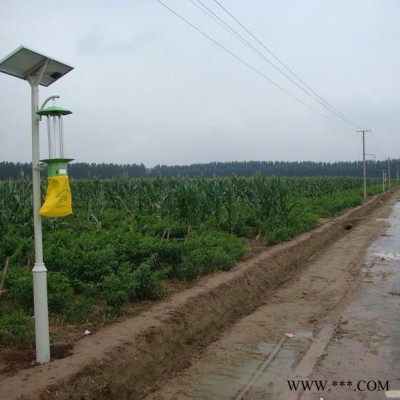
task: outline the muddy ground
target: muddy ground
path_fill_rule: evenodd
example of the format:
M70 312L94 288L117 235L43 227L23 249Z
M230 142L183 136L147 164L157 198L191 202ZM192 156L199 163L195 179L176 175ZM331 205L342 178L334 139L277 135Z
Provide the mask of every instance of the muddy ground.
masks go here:
M250 393L254 388L245 380L254 375L252 368L262 360L266 353L279 353L283 358L281 373L288 374L293 366L291 360L302 360L302 354L326 326L327 336L331 330L335 331L338 322L335 318L327 324L320 324L344 303L356 284L364 251L374 238L384 233L387 223L382 221L390 212L397 197L395 193L387 193L333 220L325 222L314 231L301 235L294 240L269 248L238 264L230 272L217 274L200 280L194 287L183 290L146 309L138 315L103 328L93 334L78 340L73 347L65 350L72 355L44 365L17 372L10 376L2 376L0 382L0 399L140 399L147 395L148 399L196 398L213 399L233 398L231 394L217 391L238 386L235 393L243 398L257 398ZM244 353L249 364L239 380L232 371L232 366L239 365ZM209 393L196 384L204 379ZM289 338L285 333L294 333L297 339ZM253 353L254 359L248 359L248 352ZM345 230L350 222L354 229ZM319 357L317 347L314 359Z

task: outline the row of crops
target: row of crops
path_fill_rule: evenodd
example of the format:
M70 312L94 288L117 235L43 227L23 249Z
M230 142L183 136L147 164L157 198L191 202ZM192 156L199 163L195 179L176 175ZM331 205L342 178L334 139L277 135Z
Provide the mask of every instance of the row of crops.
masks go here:
M255 238L269 245L288 239L315 226L319 218L331 216L343 209L362 203L362 180L357 178L287 178L255 176L251 178L208 178L186 179L181 178L89 180L72 180L74 214L65 218L43 220L44 258L48 269L49 309L52 317L64 323L80 323L88 321L99 321L122 312L126 304L143 300L160 298L166 294L165 281L192 280L214 271L229 269L249 251L248 239ZM32 280L30 271L34 263L32 215L32 188L29 179L0 181L0 262L9 267L0 299L0 343L31 342L32 308ZM372 180L369 184L370 195L383 189Z

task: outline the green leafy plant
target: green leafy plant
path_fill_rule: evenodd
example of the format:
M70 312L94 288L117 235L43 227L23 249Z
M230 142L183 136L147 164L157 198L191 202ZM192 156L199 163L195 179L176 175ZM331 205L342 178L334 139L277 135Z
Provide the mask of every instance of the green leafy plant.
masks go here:
M34 343L34 325L32 316L26 314L26 312L21 308L15 308L17 309L10 310L2 315L0 315L0 343L7 345L11 345L22 344L30 346Z
M228 270L249 251L245 239L257 237L262 238L267 245L278 243L314 227L319 219L333 216L345 209L363 203L362 179L343 177L286 178L257 175L249 178L232 177L226 178L199 178L189 179L181 177L131 179L127 177L106 180L94 179L71 180L74 204L74 214L64 218L43 220L44 259L48 270L48 293L50 315L57 315L57 320L78 323L98 318L107 306L110 315L120 314L127 303L160 298L166 294L165 279L192 280L214 271ZM34 263L34 249L32 215L32 191L31 180L23 179L0 181L0 264L7 259L10 265L5 281L6 294L0 303L1 337L10 343L29 342L23 338L23 332L29 333L33 308L32 277L31 269ZM368 180L368 194L382 192L381 180Z

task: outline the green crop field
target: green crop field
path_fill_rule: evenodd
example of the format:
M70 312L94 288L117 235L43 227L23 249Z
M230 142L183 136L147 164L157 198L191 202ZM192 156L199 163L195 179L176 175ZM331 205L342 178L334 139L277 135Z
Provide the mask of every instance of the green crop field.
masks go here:
M321 217L331 217L342 210L362 203L362 178L287 178L255 176L251 178L169 178L139 179L123 178L107 180L71 180L74 214L64 218L43 220L44 259L48 270L49 310L53 323L77 324L89 321L102 321L124 313L124 306L144 300L159 299L167 294L166 282L195 279L211 272L229 269L249 251L249 239L256 239L268 246L290 238L315 226ZM33 299L31 270L34 262L32 214L32 185L30 180L20 179L0 182L0 262L8 267L7 275L0 273L0 282L5 278L0 300L0 344L31 344L33 339L32 320ZM369 181L369 195L382 191L379 181Z

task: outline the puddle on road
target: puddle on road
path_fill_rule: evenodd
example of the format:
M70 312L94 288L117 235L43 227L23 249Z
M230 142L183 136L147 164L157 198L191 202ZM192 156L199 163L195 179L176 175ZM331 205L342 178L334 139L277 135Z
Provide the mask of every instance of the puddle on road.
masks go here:
M285 338L283 334L282 346L279 341L275 342L261 342L251 348L248 348L244 355L245 361L237 365L231 365L228 369L225 363L223 366L223 372L217 373L214 371L199 381L195 388L191 392L188 398L199 399L216 399L220 400L237 399L250 399L254 400L259 399L268 399L272 394L281 390L284 382L284 378L289 375L294 361L297 357L300 349L309 347L312 336L312 331L297 330L294 338ZM270 359L271 354L276 350L276 356Z
M386 233L387 235L379 238L371 245L367 252L366 258L367 262L362 271L362 276L365 281L367 275L372 282L368 284L368 289L362 291L362 294L358 300L359 308L355 303L352 309L364 309L363 318L370 320L375 320L376 326L381 328L379 333L388 337L379 349L382 354L382 361L387 365L392 364L393 368L390 375L397 369L397 376L400 377L400 360L399 356L400 342L400 259L396 257L393 259L381 260L377 260L376 253L393 254L395 255L400 253L400 202L396 202L391 217L387 220L389 227ZM391 347L392 351L388 351ZM400 384L400 378L398 380Z
M400 203L396 202L391 217L386 220L388 227L386 233L374 241L367 250L364 264L360 272L360 286L353 299L343 312L341 322L333 339L329 344L326 350L327 356L318 365L313 374L312 379L320 379L333 380L348 379L355 382L360 381L387 382L390 390L400 390L400 295L400 259L390 256L386 258L379 256L400 253ZM341 392L332 390L331 394L324 394L323 398L327 400L336 399L339 394L349 400L361 398L367 400L385 399L384 391L362 393L351 390L346 392L343 387ZM319 393L314 392L304 399L313 398Z

